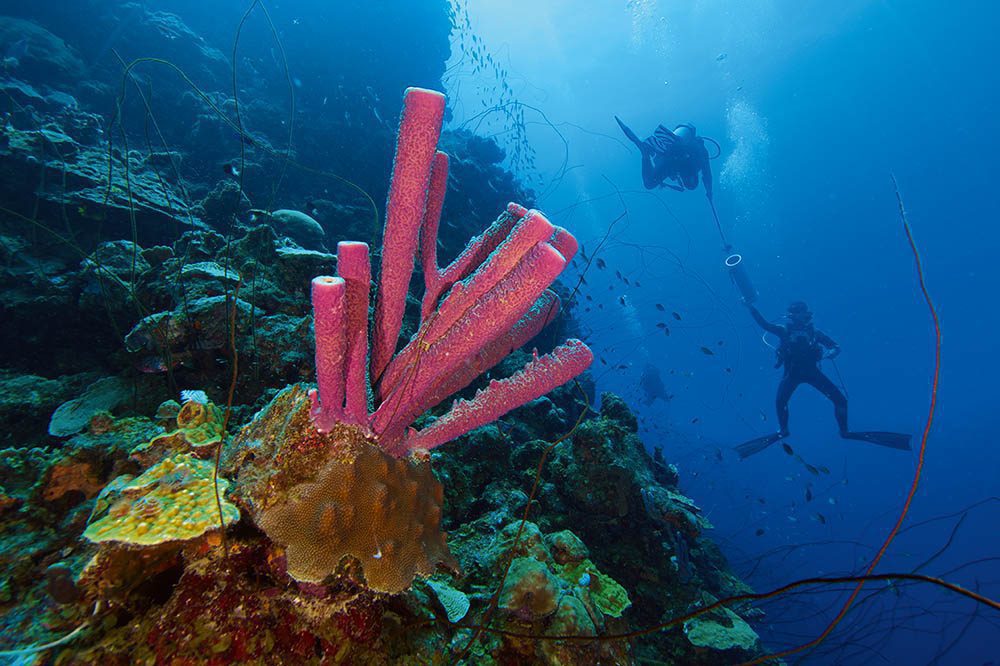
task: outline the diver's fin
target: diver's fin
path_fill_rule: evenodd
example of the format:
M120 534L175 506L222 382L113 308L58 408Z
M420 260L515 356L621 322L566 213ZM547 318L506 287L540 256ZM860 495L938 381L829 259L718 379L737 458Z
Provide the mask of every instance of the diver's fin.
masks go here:
M786 437L781 432L769 434L746 442L734 448L739 455L741 460L762 451L778 441Z
M890 448L907 451L911 450L911 435L902 433L887 432L881 431L858 431L842 433L841 438L862 441Z
M628 139L636 145L640 150L644 150L644 143L629 127L624 124L622 120L615 116L616 121Z

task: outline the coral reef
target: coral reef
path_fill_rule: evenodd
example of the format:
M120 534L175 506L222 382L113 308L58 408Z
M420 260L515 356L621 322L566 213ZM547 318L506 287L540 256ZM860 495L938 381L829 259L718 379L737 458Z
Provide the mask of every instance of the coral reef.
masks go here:
M0 21L0 34L27 41L18 62L4 62L0 165L7 176L0 185L0 447L0 650L68 638L38 658L38 663L373 663L447 663L468 646L467 663L592 664L665 659L679 663L730 663L760 653L746 608L721 611L635 642L603 640L745 589L727 570L695 503L680 492L676 470L646 453L627 404L607 393L596 415L578 397L593 396L593 380L581 373L590 362L589 349L575 340L572 313L558 311L566 290L553 281L577 249L574 238L529 207L534 196L512 177L497 143L464 130L441 131L444 99L422 90L409 97L391 180L385 167L393 152L392 115L404 81L438 88L447 52L447 3L330 3L301 33L342 25L323 65L297 42L284 45L305 85L257 70L274 57L268 35L245 34L238 62L227 62L232 36L217 17L202 24L132 2L85 2L89 30L81 31L52 3L21 3ZM126 77L108 45L123 53L162 53L181 66L199 90L158 62L134 63ZM372 210L389 193L374 300L368 246L380 223ZM328 87L325 67L363 48L372 62L344 69ZM551 453L530 506L528 495L540 454L582 421ZM239 73L242 129L233 127L232 76ZM281 100L294 84L298 103L294 117ZM502 632L469 641L480 622ZM288 124L329 140L302 140ZM413 43L407 58L387 52ZM530 343L550 352L514 351ZM386 38L369 40L372 25Z

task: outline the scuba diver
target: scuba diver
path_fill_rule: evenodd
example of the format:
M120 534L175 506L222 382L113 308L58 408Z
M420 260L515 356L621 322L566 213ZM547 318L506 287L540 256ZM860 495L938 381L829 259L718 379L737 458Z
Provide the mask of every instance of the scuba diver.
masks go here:
M765 319L753 304L746 303L755 321L763 330L779 338L776 367L784 367L784 373L777 390L776 403L779 431L747 442L735 448L742 459L763 450L772 444L789 436L788 422L789 414L788 403L795 390L802 384L810 384L834 404L834 412L841 438L863 441L901 450L910 450L910 435L906 434L876 431L857 432L848 430L848 400L830 378L823 373L819 366L820 360L834 358L841 352L838 344L829 337L815 328L812 322L812 314L805 302L797 301L788 306L785 325L774 324Z
M676 191L695 190L698 185L700 171L707 197L712 202L713 192L713 184L709 153L705 146L705 140L715 143L712 139L698 136L695 127L688 123L679 125L672 131L660 124L651 136L643 141L615 115L616 121L628 139L638 147L642 156L642 177L645 188L668 187ZM664 182L668 180L673 180L676 184Z

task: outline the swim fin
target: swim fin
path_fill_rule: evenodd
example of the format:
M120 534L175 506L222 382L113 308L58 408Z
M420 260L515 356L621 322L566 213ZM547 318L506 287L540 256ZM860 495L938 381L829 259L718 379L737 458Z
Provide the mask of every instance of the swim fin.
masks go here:
M642 151L644 150L644 142L627 126L616 116L614 118L628 139L632 142Z
M781 432L769 434L746 442L734 448L739 455L741 460L762 451L778 441L786 437Z
M862 441L890 448L907 451L911 450L911 435L902 433L887 432L881 431L858 431L842 433L841 438Z

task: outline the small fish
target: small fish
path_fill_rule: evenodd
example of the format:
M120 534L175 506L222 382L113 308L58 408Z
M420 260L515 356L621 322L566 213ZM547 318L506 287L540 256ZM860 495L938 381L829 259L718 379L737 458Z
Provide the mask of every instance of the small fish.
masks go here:
M725 372L728 373L732 373L733 369L731 367L727 367L726 369L725 367Z
M728 57L728 53L724 52L721 52L723 53L719 53L716 57L716 60L719 62L725 61Z
M599 269L603 269L606 268L606 263L603 259L599 258L598 257L595 261Z
M620 364L616 366L615 365L615 369L621 370L626 369L629 367L627 364Z
M827 467L823 466L819 466L818 469L821 473L829 475L830 471Z
M680 314L675 311L671 313L674 318L674 319L679 321L683 319L682 318Z
M827 519L821 514L820 513L816 513L815 515L815 519L822 524L826 524L827 523Z
M767 421L767 417L764 411L763 410L759 410L759 413L762 421L765 422Z
M758 497L757 499L758 503L763 504L761 505L766 504L766 499L763 497Z
M805 501L807 502L811 502L813 498L813 495L810 488L807 485L805 492Z
M626 306L626 300L624 295L623 295L619 297L619 301L622 306Z
M836 505L836 499L833 497L829 497L828 499L828 503L831 505Z
M762 528L758 528L755 533L757 537L758 536L759 537L765 534L765 530Z
M628 278L626 277L624 277L622 278L626 285L630 285L631 284Z
M592 296L588 294L585 297L587 301L593 301L593 300Z
M782 447L786 454L790 456L794 455L794 451L790 445L786 443L782 443Z
M812 465L807 463L803 463L808 471L815 476L818 476L820 473L818 469Z
M634 283L637 288L642 286L638 280L635 280Z
M604 365L607 365L607 363L605 359L603 358L599 358L600 362Z
M665 307L661 304L657 303L655 306L657 310L661 311L665 311Z
M620 280L621 280L624 278L619 270L616 270L615 273L616 277Z
M723 454L721 450L722 449L716 449L715 454L715 456L718 461L722 461L723 459Z
M238 178L240 174L239 170L235 162L229 162L224 165L223 170L224 174L236 178Z
M695 417L691 419L691 424L695 424L699 422L699 417Z
M714 351L707 347L703 346L700 349L704 355L713 356L715 355Z
M666 336L670 336L670 330L668 327L664 326L664 332Z

